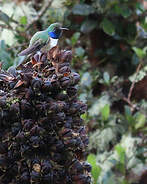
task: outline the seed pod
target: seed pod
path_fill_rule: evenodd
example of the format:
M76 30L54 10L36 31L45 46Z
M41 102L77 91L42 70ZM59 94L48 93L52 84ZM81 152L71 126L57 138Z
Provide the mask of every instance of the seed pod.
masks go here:
M56 114L56 117L54 117L54 120L58 121L62 121L60 122L64 121L65 117L65 113L64 112L60 112Z
M81 174L77 175L73 175L72 179L74 179L72 180L79 184L90 184L91 183L91 179L90 176L85 176L85 174Z
M67 88L67 93L70 97L73 96L77 95L77 89L74 87L71 87Z
M0 156L0 164L1 168L7 168L8 166L8 159L7 161L6 157L2 156Z
M32 79L32 72L27 72L29 73L20 73L21 80L25 82L24 83L26 84L26 86L31 83L30 82Z
M81 161L75 160L70 168L70 173L74 172L73 173L73 174L77 173L80 174L78 173L83 173L84 169L82 163L79 162Z
M37 171L32 171L30 177L31 175L31 181L34 182L39 182L41 180L40 173L36 172Z
M56 147L59 152L64 151L64 143L60 140L58 140L55 144Z
M9 81L9 86L8 86L10 90L13 89L16 84L16 81L11 81L10 83Z
M4 129L4 127L8 127L10 125L7 123L10 123L10 119L11 120L9 116L7 115L9 115L9 111L7 110L1 110L0 113L0 127L1 125Z
M37 125L35 125L35 127L34 125L32 129L31 127L30 134L33 135L42 135L40 134L44 135L42 134L46 131L45 130Z
M64 111L66 111L68 107L68 106L65 102L61 101L57 101L57 104L59 112Z
M35 65L38 61L39 63L39 58L40 58L39 54L35 54L32 59L32 60L36 63L34 63ZM35 60L36 61L34 61L34 60Z
M40 146L41 140L39 136L31 136L30 139L30 143L33 148L38 148Z
M15 140L21 143L23 143L25 140L25 136L24 132L20 132L16 135L15 139L17 139Z
M44 81L44 82L42 87L43 91L47 92L51 91L52 87L51 82L48 80Z
M45 63L43 64L47 63L47 53L42 53L41 57L40 58L41 62Z
M64 128L63 127L59 133L60 136L65 136L63 137L67 136L65 137L70 136L71 137L73 133L72 129Z
M32 147L30 145L26 144L21 144L20 149L20 150L22 157L27 156L25 155L30 155L31 152L32 154L32 149L31 151Z
M65 67L61 67L59 70L59 73L63 74L66 73L70 73L71 71L69 66L63 66Z
M70 62L72 59L72 51L68 50L69 51L65 51L61 52L61 62Z
M21 100L21 104L20 102L21 108L21 116L25 118L23 119L30 119L33 115L35 113L33 107L32 109L32 105L26 100Z
M67 128L71 129L72 127L73 121L71 117L66 117L66 121L64 125L65 128Z
M19 121L20 113L19 103L14 103L10 105L10 111L9 111L11 118L11 122Z
M23 172L20 177L19 182L23 184L28 184L30 180L30 177L29 172Z
M5 172L1 169L0 170L0 176L2 176Z
M64 77L60 79L60 83L62 87L63 88L67 88L70 84L71 82L69 77Z
M70 64L67 62L63 62L65 63L59 63L58 66L58 71L61 71L59 70L65 67L68 67L70 70Z
M34 123L33 124L33 120L29 119L27 121L27 119L23 121L23 127L24 131L29 131L32 127Z
M44 160L41 165L41 170L43 174L49 174L47 173L51 172L52 167L50 162L48 160Z
M8 150L8 143L6 142L2 143L0 143L0 154L3 154L7 152Z
M33 99L34 95L35 95L31 87L29 87L26 92L25 97L25 98L29 100Z
M38 91L39 92L41 88L43 83L42 84L42 80L38 78L34 78L31 82L32 87L34 91Z
M49 174L45 174L42 179L45 184L52 183L53 183L53 177L52 173L47 173Z
M88 162L84 162L83 165L84 169L88 171L89 172L91 172L92 167L91 166Z
M58 93L58 91L57 91L60 87L60 83L57 81L59 80L53 79L51 81L52 88L52 92L54 92Z
M63 101L68 99L68 95L67 94L59 93L58 95L57 93L56 99L59 100Z
M7 103L6 100L7 99L6 96L4 96L0 98L0 107L3 108L5 107Z
M80 80L80 75L77 73L74 72L70 74L72 75L69 77L71 77L72 85L74 85L78 84L78 83Z

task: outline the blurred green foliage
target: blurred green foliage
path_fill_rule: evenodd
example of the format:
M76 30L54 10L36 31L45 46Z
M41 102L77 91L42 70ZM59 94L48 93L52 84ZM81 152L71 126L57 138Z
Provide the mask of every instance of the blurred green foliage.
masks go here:
M92 168L92 172L91 173L93 177L94 181L93 180L94 184L98 183L97 182L98 176L100 175L101 169L96 163L96 156L93 154L89 154L88 159L87 157L87 161L91 164Z
M13 65L13 61L11 57L11 55L8 51L7 49L9 48L7 47L4 40L0 40L0 59L3 63L3 67L6 68L11 67L9 66Z
M78 71L81 76L81 80L79 88L79 98L88 105L88 112L82 116L88 129L90 140L88 151L89 155L87 159L92 165L92 175L94 184L146 184L140 183L142 174L146 171L145 163L147 162L146 153L147 149L145 145L147 144L146 136L147 130L147 100L147 94L142 92L147 90L146 86L147 66L146 68L147 58L147 48L146 44L147 34L147 24L145 15L146 11L141 1L135 0L67 0L60 1L54 0L51 7L50 5L42 16L28 28L27 27L44 7L47 2L46 0L35 3L35 1L23 2L23 1L16 6L16 2L6 0L0 2L0 60L3 64L3 69L8 69L11 65L15 66L22 62L24 58L16 56L19 51L27 47L31 37L36 31L44 29L50 24L57 21L62 22L65 26L70 28L69 32L63 34L63 38L60 40L60 44L63 48L72 50L73 54L72 66L74 70ZM131 92L131 87L136 89L136 95L135 90ZM141 65L139 71L136 69Z

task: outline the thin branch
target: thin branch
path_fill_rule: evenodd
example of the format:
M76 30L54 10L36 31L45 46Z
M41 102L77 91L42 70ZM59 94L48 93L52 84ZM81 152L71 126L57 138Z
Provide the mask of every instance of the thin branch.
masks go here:
M136 108L136 105L135 104L131 104L133 103L127 98L125 97L121 98L127 103L128 103L128 104L131 108L132 113Z
M12 27L4 24L0 24L0 27L4 29L8 29L13 31Z
M27 30L36 22L40 19L47 10L49 6L50 6L53 1L54 0L48 0L47 2L43 7L35 18L27 25L25 30Z
M131 101L131 98L132 94L135 84L136 78L140 70L142 64L140 62L137 68L135 73L136 75L134 81L133 81L129 90L128 97L127 98L125 97L121 98L126 102L127 102L130 107L131 107L131 108L133 112L136 108L136 104L135 106Z
M10 30L17 33L17 34L21 34L19 33L21 32L16 29L12 29L14 28L10 25L0 24L0 26L1 28Z
M142 64L140 62L137 68L135 73L136 73L135 79L134 80L131 85L128 95L128 100L130 101L132 94L132 92L134 88L136 79L139 72Z

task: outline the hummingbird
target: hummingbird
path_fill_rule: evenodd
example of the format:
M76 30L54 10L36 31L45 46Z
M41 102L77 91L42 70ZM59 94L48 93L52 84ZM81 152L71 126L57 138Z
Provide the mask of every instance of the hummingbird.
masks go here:
M58 41L59 38L61 37L63 30L68 30L68 28L66 28L62 27L60 23L54 23L52 24L46 29L42 31L36 32L32 37L30 41L29 47L19 53L18 56L24 56L31 55L41 50L41 51L45 51L49 50L57 45Z

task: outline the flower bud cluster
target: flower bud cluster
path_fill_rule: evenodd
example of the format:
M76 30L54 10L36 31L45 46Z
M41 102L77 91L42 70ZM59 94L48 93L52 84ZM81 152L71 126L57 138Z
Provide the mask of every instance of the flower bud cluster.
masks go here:
M11 73L0 71L0 183L3 184L71 184L91 184L91 179L90 175L91 167L85 160L85 149L88 144L88 140L85 127L80 116L86 111L86 105L77 99L77 90L75 86L77 85L80 79L80 75L70 70L70 63L72 56L71 51L59 50L56 46L46 54L42 53L41 55L35 54L30 61L25 64L20 66L20 70L15 70L15 75Z

